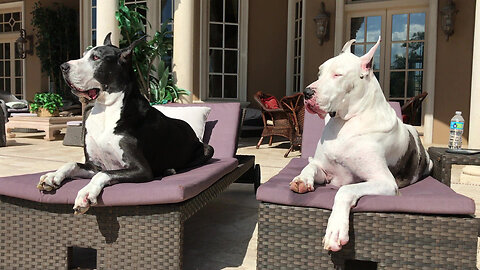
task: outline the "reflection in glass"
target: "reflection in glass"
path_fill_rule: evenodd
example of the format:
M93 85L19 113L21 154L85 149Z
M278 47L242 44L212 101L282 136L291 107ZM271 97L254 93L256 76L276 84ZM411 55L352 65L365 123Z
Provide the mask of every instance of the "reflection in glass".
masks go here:
M235 50L226 50L224 51L225 57L225 63L224 72L227 73L237 73L237 51Z
M409 37L410 40L424 40L425 32L425 13L411 13L410 16Z
M395 98L404 97L405 81L405 72L401 71L402 72L391 72L390 75L390 97Z
M351 39L356 39L357 42L364 42L365 38L364 39L365 33L365 24L364 22L365 18L363 17L359 17L357 18L351 18Z
M380 69L380 59L381 49L382 48L378 47L374 54L373 63L373 69L375 70ZM367 52L376 44L367 44L366 47L366 52Z
M15 60L15 76L22 76L22 65L21 60Z
M222 50L216 50L210 49L209 60L210 65L209 70L211 72L218 73L222 73L222 63L223 61Z
M224 78L224 97L227 98L236 98L237 96L237 76L233 75L225 75Z
M221 98L222 96L222 76L220 75L210 75L209 78L209 97L214 98Z
M223 22L223 0L210 0L210 21L213 22Z
M225 25L225 48L238 48L238 26L236 25Z
M392 15L392 41L402 41L407 39L407 24L408 14L395 14L397 15Z
M364 55L365 54L364 45L353 45L351 46L353 54L355 54L355 55L360 57Z
M367 17L367 42L376 42L381 34L381 16L375 16L371 17Z
M422 93L423 73L423 71L409 71L408 73L407 88L407 97L413 97L421 93Z
M17 94L21 94L22 86L22 79L20 78L16 78L15 81L15 93Z
M220 49L223 45L222 43L223 31L223 25L219 24L210 24L210 47L220 47Z
M409 43L408 64L408 68L411 69L423 69L424 48L424 42L413 42Z
M406 65L406 49L404 44L400 43L392 43L391 56L391 61L390 65L391 69L405 69Z
M161 3L161 19L162 23L166 22L171 19L173 19L172 8L173 0L162 0Z
M226 0L225 3L225 22L236 23L238 22L238 0Z

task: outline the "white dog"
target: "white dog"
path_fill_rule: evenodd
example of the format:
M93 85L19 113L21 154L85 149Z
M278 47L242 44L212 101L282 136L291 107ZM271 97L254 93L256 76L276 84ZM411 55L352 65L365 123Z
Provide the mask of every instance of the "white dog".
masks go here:
M403 124L385 98L378 82L372 71L372 58L380 43L380 38L368 53L359 58L350 52L350 45L356 41L351 40L345 44L340 55L328 60L319 67L318 79L304 90L306 108L311 113L317 114L323 119L327 113L332 117L326 125L316 150L315 156L309 160L309 164L302 170L301 174L293 179L290 184L290 189L299 193L314 191L314 182L322 184L329 183L340 187L336 195L324 239L324 249L338 251L349 241L349 218L350 210L356 203L359 198L365 195L396 195L399 188L409 185L428 175L432 167L432 163L420 140L414 127Z

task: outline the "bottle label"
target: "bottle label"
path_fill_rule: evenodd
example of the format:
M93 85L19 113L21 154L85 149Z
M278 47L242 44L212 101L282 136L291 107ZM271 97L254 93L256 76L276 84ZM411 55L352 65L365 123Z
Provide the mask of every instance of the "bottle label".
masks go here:
M455 129L459 130L464 128L464 123L462 122L456 122L452 121L450 124L450 129Z

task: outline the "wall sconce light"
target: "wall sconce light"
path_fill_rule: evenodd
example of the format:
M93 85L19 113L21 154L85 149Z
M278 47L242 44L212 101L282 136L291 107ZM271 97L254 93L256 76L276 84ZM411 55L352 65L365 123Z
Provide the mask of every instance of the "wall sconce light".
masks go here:
M456 8L455 4L452 0L448 0L447 4L441 9L441 27L446 37L447 42L449 40L449 36L453 35L454 31L455 14L459 11Z
M21 59L25 59L27 54L33 54L33 36L31 35L26 35L26 33L25 29L21 29L20 32L20 37L15 41L15 45L17 52L19 55ZM27 46L29 46L28 50Z
M316 26L316 35L319 40L319 44L323 46L323 42L328 40L329 27L330 13L326 12L325 9L325 4L323 1L321 4L321 11L314 19Z

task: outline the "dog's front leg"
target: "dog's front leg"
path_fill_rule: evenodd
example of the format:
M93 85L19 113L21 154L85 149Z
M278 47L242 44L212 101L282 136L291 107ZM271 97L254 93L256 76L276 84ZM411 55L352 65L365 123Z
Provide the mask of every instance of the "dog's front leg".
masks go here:
M321 167L318 161L310 157L309 160L309 164L301 171L300 175L296 176L290 183L290 189L295 192L302 193L314 191L314 182L321 184L325 183L327 178L325 171Z
M95 172L95 168L91 164L85 163L87 164L72 162L64 165L54 172L50 172L45 174L40 177L40 180L37 186L38 189L44 191L50 191L54 189L58 189L64 179L69 178L78 177L82 177L89 178L93 176Z
M349 219L350 209L355 206L359 198L366 195L395 195L398 189L393 176L387 174L383 179L380 174L374 178L376 179L370 179L364 182L342 186L338 191L335 197L334 203L331 214L329 218L325 236L323 240L324 245L324 249L334 251L340 250L344 245L348 243L349 239L348 230L349 232Z
M73 209L75 214L82 214L86 212L91 205L97 205L97 198L105 186L114 184L120 182L142 182L150 180L153 178L151 170L148 166L133 166L127 169L123 169L107 171L103 171L95 174L89 183L77 193L77 195Z

